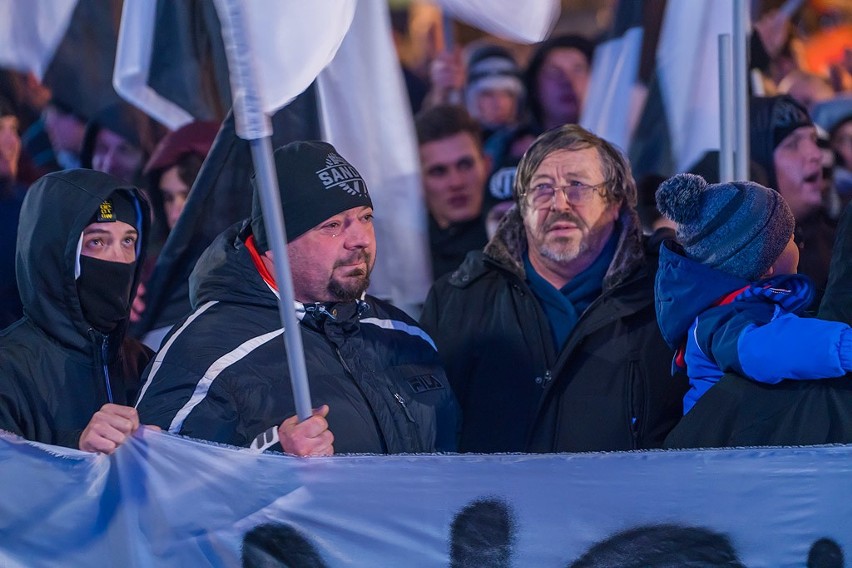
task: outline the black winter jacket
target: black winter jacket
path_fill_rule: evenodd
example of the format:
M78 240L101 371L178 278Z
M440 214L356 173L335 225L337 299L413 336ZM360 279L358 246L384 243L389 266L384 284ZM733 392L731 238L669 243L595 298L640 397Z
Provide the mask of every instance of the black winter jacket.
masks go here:
M263 281L244 243L251 227L244 223L228 229L202 254L190 281L194 312L173 328L146 372L145 383L137 405L141 420L187 436L239 446L281 450L276 428L295 411L276 293ZM313 407L329 404L328 424L335 437L335 453L390 453L452 451L456 444L458 408L430 337L411 318L387 303L368 296L364 301L297 306Z
M681 400L687 385L684 377L670 377L672 353L661 337L655 318L653 291L656 259L645 257L634 212L623 210L618 223L621 232L616 253L605 278L602 295L583 313L562 350L555 352L546 315L525 280L522 256L527 246L523 223L516 207L511 210L483 252L471 252L459 270L433 285L420 322L435 339L464 416L459 450L471 452L549 452L621 450L659 447L681 415Z
M105 403L132 404L138 391L140 375L153 353L139 342L125 337L126 322L107 336L93 329L84 319L76 286L75 271L81 234L104 199L117 190L127 191L136 198L142 223L136 267L137 283L144 258L145 240L148 230L149 206L137 189L110 176L87 170L66 170L44 176L28 190L21 212L17 241L16 264L17 279L24 308L24 317L0 333L0 427L34 441L77 448L80 435L94 413Z

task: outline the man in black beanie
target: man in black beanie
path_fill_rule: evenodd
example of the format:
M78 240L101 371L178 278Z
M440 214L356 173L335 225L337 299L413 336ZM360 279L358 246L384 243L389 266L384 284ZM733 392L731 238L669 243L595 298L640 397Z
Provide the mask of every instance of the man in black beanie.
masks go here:
M293 142L274 151L285 224L287 247L311 393L316 408L312 417L302 422L297 421L278 307L278 289L274 277L274 261L256 186L251 217L223 232L201 257L190 279L190 294L194 312L173 328L147 373L137 406L141 419L178 434L260 450L272 449L302 456L341 453L399 453L447 451L455 448L457 407L431 338L410 318L391 305L365 294L376 255L372 203L366 185L358 171L325 142Z
M753 97L750 103L750 154L752 162L760 166L766 175L767 186L779 192L789 206L795 218L796 224L794 239L800 250L799 272L812 278L816 286L816 303L818 303L826 286L835 232L834 222L830 221L823 205L823 196L826 186L822 170L821 151L817 144L817 135L815 127L806 109L788 95L770 97Z
M152 353L139 343L125 336L134 289L139 279L148 229L149 207L140 190L112 176L91 170L75 169L45 175L28 190L21 209L16 256L16 274L25 316L0 333L0 429L13 432L33 441L110 454L141 425L132 403L138 391L140 376Z

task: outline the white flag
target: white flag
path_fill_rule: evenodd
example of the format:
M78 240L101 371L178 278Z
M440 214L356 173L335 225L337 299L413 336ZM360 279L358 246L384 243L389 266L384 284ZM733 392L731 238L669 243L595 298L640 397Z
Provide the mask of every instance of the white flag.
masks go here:
M718 150L720 141L718 34L733 34L733 0L668 0L657 52L656 65L667 116L676 172L683 172L693 165L709 150Z
M623 0L619 3L612 31L608 38L600 43L595 49L588 88L580 122L582 126L624 150L628 148L633 125L638 117L644 89L638 82L638 76L643 44L644 32L642 25L643 4L634 0Z
M113 80L113 86L117 93L129 102L170 129L175 130L188 123L193 121L193 116L184 109L162 96L147 84L152 54L156 11L157 2L146 0L124 0L116 53Z
M245 27L245 43L235 44L226 37L234 106L257 102L260 110L270 114L283 107L306 89L334 56L351 22L355 7L355 0L313 0L309 2L283 2L276 0L223 0L216 4L224 33L229 34L229 14L237 13ZM125 0L115 66L114 87L124 98L171 128L176 128L194 119L189 112L163 97L147 85L152 52L156 11L156 2L148 0ZM256 92L247 93L244 78L237 70L250 68L257 81ZM244 125L238 124L238 133L244 133Z
M335 58L317 79L323 138L333 144L359 171L366 181L375 207L378 254L370 289L371 294L389 300L409 312L424 301L432 281L428 258L427 216L422 196L419 161L412 117L400 66L393 46L387 7L383 2L361 1L358 5L352 25Z
M33 72L38 79L42 79L51 61L58 46L66 32L78 0L0 0L0 67Z
M544 40L550 33L560 13L560 2L556 0L529 0L522 2L515 0L438 0L437 3L452 16L481 30L511 41L522 43L534 43Z

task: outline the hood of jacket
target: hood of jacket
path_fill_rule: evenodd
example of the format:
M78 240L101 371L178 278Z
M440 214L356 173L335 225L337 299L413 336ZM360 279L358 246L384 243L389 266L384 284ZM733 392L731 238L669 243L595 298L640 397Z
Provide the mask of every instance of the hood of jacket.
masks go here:
M635 210L625 206L621 210L617 223L620 230L616 252L604 278L603 289L608 290L620 284L645 261L645 253L638 215ZM518 208L515 204L505 215L494 235L486 245L483 251L483 255L523 280L525 276L523 256L528 247L525 228ZM460 286L473 280L479 275L474 272L481 263L467 261L450 277L450 282Z
M191 305L193 309L206 302L216 301L277 308L277 297L260 275L245 244L245 240L251 233L250 220L243 220L229 227L218 236L201 255L189 279Z
M81 146L80 163L83 168L92 168L97 135L101 129L107 129L117 134L142 151L145 156L144 165L153 148L156 135L153 122L141 111L126 102L119 102L101 109L86 125Z
M145 257L147 236L149 232L150 210L148 202L137 188L108 174L86 169L71 169L45 175L33 184L27 192L21 211L16 250L16 275L25 315L47 334L67 346L86 353L92 344L89 335L90 325L84 318L77 289L76 274L82 232L104 200L116 191L124 191L131 195L136 205L140 223L134 281L131 294L132 302ZM121 344L127 325L126 321L111 334L111 344Z
M658 269L655 282L655 298L657 321L664 339L670 347L677 349L697 316L715 304L718 300L731 292L749 285L749 281L712 268L691 259L675 249L680 247L673 241L666 241L660 247Z

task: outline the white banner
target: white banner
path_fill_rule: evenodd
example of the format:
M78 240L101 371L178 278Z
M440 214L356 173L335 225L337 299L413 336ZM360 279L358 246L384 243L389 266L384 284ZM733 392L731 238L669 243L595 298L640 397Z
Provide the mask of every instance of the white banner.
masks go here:
M622 149L628 149L632 127L637 114L633 99L638 88L637 79L642 48L643 32L642 27L632 27L620 36L607 41L597 47L594 54L594 62L591 70L588 90L580 122L583 127Z
M0 0L0 67L12 68L21 71L31 71L38 79L42 79L67 29L78 0Z
M218 446L145 430L109 457L26 442L10 435L0 435L0 566L255 566L254 560L275 558L289 566L623 566L629 557L638 566L714 565L760 567L804 566L810 550L839 553L852 551L852 446L546 455L493 455L347 456L304 459ZM630 551L628 556L617 556L617 548Z
M374 205L377 251L375 268L371 279L370 294L388 300L412 314L417 313L428 292L432 280L428 257L428 239L427 216L422 195L419 159L414 126L401 69L394 49L387 6L383 2L361 1L358 5L350 28L336 56L317 78L319 101L323 139L331 143L359 171L366 182Z
M733 33L734 0L672 0L667 3L658 46L656 62L671 135L671 146L674 153L676 172L684 172L710 150L718 150L720 137L718 35Z
M535 43L544 40L552 30L560 13L560 2L556 0L526 0L520 4L515 0L435 0L441 7L454 17L474 27L507 40L522 43Z

